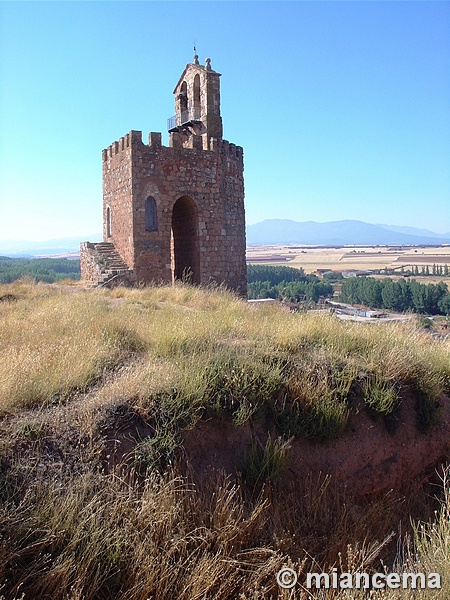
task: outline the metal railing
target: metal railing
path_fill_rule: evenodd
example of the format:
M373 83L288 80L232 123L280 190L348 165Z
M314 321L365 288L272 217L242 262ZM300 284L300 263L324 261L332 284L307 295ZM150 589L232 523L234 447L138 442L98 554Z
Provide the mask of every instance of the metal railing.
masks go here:
M167 124L169 132L177 127L182 126L189 123L201 121L201 107L191 107L191 108L184 110L180 113L168 119Z

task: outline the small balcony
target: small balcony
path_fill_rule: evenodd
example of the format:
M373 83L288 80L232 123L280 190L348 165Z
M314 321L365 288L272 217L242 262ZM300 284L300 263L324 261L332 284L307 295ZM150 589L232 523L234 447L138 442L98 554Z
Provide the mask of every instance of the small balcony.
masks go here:
M192 125L201 122L201 107L191 107L191 108L181 111L181 113L172 117L168 119L167 123L168 131L171 132L178 131L184 127Z

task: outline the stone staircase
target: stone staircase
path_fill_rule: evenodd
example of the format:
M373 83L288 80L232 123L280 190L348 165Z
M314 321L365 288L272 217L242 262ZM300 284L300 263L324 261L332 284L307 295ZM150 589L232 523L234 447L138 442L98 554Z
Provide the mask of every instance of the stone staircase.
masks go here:
M100 275L97 280L96 287L106 287L115 281L118 283L132 278L133 271L129 269L115 248L113 243L105 242L91 244L91 250L95 258L96 263L100 271Z

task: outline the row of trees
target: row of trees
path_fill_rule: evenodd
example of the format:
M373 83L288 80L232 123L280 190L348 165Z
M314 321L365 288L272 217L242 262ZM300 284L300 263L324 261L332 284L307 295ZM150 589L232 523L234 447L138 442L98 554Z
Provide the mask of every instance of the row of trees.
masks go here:
M351 304L360 304L374 308L382 308L399 312L411 311L422 314L429 314L433 315L450 313L450 293L446 283L442 282L435 284L422 284L414 280L400 280L396 282L388 278L381 280L370 277L347 278L342 284L341 293L341 301Z
M318 302L320 296L331 296L334 292L331 284L318 281L294 282L289 282L283 281L278 284L273 286L267 281L255 282L248 286L248 299L274 298L285 301L296 302L302 300Z
M69 260L65 258L57 259L46 258L44 259L32 259L18 258L0 257L0 283L10 283L25 276L33 277L37 281L42 281L47 283L51 283L69 278L76 280L80 279L80 260Z
M418 265L411 267L411 272L413 275L432 276L450 276L449 264L441 265L433 264L431 268L429 265L422 266L420 270Z
M307 281L309 279L317 279L315 276L311 275L306 276L303 268L294 268L286 266L280 266L258 265L249 264L247 267L247 278L248 284L256 282L268 282L273 285L279 284L282 282Z
M253 265L248 265L247 271L248 283L248 295L249 299L255 299L272 298L286 301L297 302L305 297L305 301L312 301L317 302L320 296L330 296L334 293L331 283L322 282L314 275L305 275L303 269L281 266Z

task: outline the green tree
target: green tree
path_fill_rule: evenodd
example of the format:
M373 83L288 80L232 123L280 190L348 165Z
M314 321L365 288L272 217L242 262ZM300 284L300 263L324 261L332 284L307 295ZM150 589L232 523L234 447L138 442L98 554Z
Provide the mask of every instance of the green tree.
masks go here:
M424 313L426 304L425 291L425 286L421 284L416 281L411 281L410 284L411 299L412 307L414 311L420 313Z
M400 286L396 283L389 279L382 281L382 289L381 294L383 307L389 310L402 311L403 309Z
M305 281L306 277L303 268L298 269L285 266L253 265L249 264L247 267L247 280L249 284L258 281L267 281L274 285L276 285L284 281L286 282L297 281Z
M50 283L67 278L75 279L80 279L80 260L56 259L34 259L18 258L0 257L0 283L9 283L22 277L27 276L33 277L37 281L42 281Z
M444 295L439 299L438 305L440 313L446 315L450 315L450 293L448 293Z

